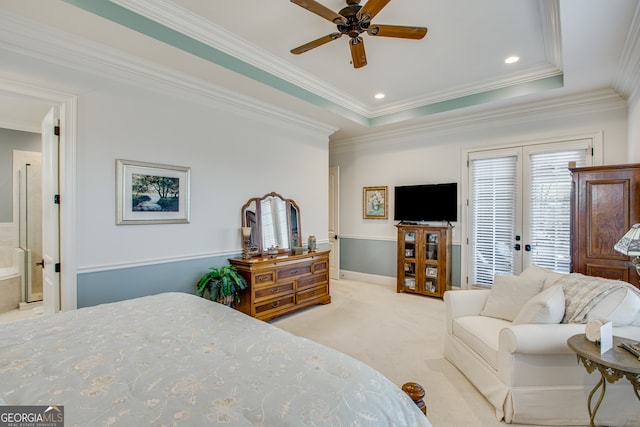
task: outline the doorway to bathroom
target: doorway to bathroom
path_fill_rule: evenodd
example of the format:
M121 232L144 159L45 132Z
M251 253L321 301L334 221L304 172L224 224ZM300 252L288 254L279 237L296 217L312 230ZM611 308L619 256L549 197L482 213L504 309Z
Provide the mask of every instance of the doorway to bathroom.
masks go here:
M41 137L39 133L3 128L0 131L0 161L3 166L0 171L0 312L16 309L22 304L38 302L43 300L42 269L38 264L42 259L42 168Z

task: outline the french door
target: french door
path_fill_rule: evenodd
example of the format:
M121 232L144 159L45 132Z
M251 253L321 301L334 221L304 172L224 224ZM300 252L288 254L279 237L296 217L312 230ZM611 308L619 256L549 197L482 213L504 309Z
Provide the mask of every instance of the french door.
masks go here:
M533 264L559 272L570 272L570 252L571 176L567 166L574 161L577 167L592 165L593 139L587 138L568 141L468 152L468 185L467 278L468 284L491 287L495 274L518 274L529 265Z

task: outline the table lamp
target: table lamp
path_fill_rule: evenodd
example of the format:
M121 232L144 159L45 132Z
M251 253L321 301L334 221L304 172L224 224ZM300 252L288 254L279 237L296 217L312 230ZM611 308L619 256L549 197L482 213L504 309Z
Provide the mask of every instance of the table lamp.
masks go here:
M613 246L615 250L626 255L635 256L632 260L632 263L635 267L637 273L640 277L640 223L633 225L631 229Z

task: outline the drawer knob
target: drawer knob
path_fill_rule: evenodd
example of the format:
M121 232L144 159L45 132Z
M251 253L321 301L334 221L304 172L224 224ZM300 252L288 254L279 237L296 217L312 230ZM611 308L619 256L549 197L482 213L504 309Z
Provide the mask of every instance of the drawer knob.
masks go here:
M275 293L274 294L278 292L279 291L279 287L276 287L271 289L271 293Z
M271 305L272 308L278 307L280 303L280 301L275 301L277 302L273 302Z

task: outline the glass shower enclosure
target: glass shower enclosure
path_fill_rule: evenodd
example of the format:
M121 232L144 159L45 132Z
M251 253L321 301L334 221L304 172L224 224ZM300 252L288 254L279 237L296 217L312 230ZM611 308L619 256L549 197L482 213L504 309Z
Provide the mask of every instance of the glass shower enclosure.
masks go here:
M18 171L19 189L19 246L18 251L22 256L22 261L18 267L22 270L24 289L24 301L29 302L41 301L43 297L42 213L42 165L41 158L31 158L29 163L25 163Z

